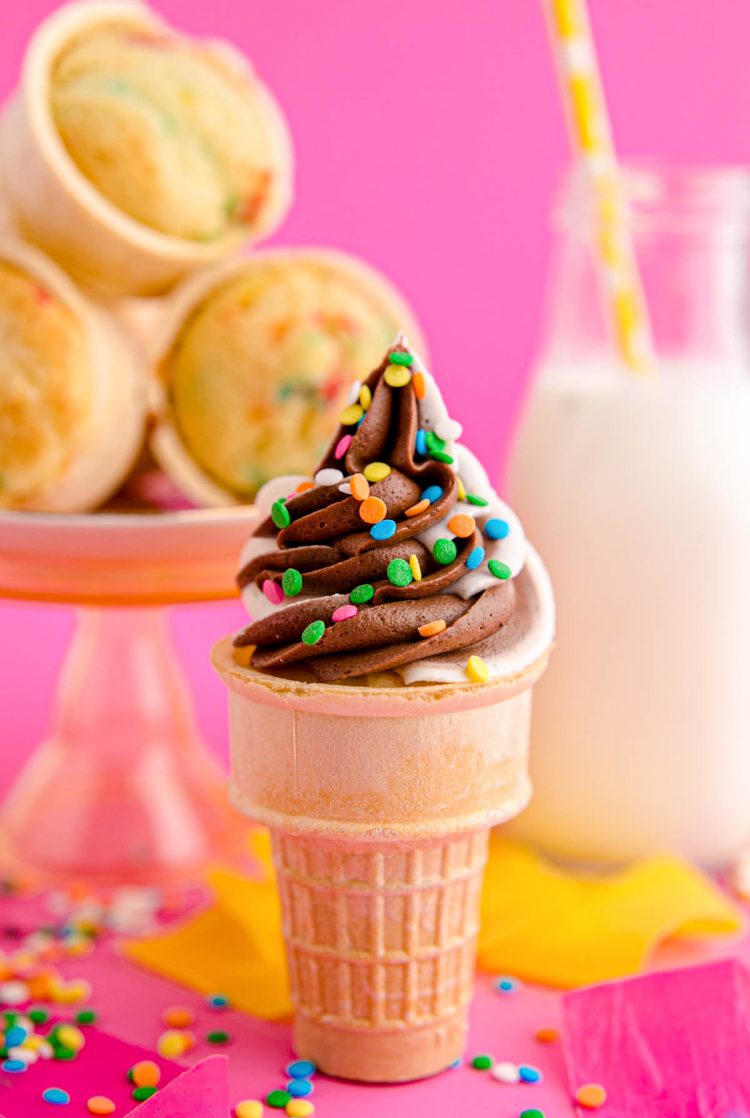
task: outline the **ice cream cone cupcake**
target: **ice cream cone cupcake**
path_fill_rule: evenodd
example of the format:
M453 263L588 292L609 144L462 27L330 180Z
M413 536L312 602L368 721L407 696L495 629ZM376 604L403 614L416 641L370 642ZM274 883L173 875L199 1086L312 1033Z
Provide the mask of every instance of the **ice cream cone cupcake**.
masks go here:
M410 1080L438 1073L463 1054L473 978L481 883L489 828L521 811L530 793L527 752L532 686L544 669L553 638L554 605L547 575L511 510L496 496L476 459L457 442L461 427L448 417L433 378L406 344L399 342L362 385L357 402L344 409L333 442L313 478L285 477L268 484L257 496L262 519L243 552L239 583L254 620L244 632L216 644L212 662L229 688L233 802L271 830L293 1000L296 1051L331 1075L380 1082Z
M421 337L412 312L393 286L376 271L344 253L312 248L268 250L192 278L173 294L152 349L159 399L152 448L163 469L186 496L197 504L220 505L250 501L266 481L283 471L308 472L318 460L354 380L367 374L399 328Z
M143 361L115 321L102 309L84 297L52 262L22 243L2 239L0 249L0 507L52 511L85 511L103 503L118 487L128 473L143 443L146 419L146 387Z
M0 122L0 173L18 227L76 277L110 295L158 294L187 272L229 257L242 243L262 237L278 225L291 200L291 147L286 125L276 103L245 60L227 44L189 40L175 32L138 0L81 0L58 9L37 29L26 50L20 87Z

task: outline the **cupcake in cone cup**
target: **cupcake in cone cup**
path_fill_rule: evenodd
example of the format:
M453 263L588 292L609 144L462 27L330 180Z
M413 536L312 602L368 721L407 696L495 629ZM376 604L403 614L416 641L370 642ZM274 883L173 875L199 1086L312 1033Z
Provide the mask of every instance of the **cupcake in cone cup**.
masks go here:
M474 456L457 442L461 427L449 418L432 376L401 337L365 383L355 385L330 448L314 478L283 478L267 484L257 496L261 520L243 553L238 581L253 621L240 635L217 643L212 662L229 688L233 802L271 830L295 1016L295 1051L333 1076L380 1082L406 1081L438 1073L463 1054L473 981L480 892L490 827L515 815L528 801L527 752L532 686L544 669L553 638L554 605L547 575L511 510L499 500Z

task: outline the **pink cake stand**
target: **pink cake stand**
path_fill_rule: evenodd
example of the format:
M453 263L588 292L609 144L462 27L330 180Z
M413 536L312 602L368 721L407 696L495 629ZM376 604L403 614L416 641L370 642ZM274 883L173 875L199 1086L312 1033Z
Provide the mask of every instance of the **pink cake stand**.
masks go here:
M165 606L225 599L236 595L233 578L240 549L256 514L251 507L234 509L77 515L0 512L0 595L17 600L73 604L78 607L78 626L59 680L54 724L13 787L0 812L0 852L4 864L38 871L48 880L80 878L96 882L157 882L190 877L209 861L241 852L247 827L226 802L224 773L208 754L195 728L188 690L167 632ZM28 680L28 702L34 703L34 678Z

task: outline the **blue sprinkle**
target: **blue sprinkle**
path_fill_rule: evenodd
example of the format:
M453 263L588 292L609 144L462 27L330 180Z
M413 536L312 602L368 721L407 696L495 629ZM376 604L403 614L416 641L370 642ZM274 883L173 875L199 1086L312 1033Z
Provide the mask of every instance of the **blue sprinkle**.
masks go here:
M496 518L491 518L485 524L483 530L484 534L489 538L493 540L500 540L506 538L510 531L510 526L506 521Z
M67 1105L70 1101L70 1095L64 1090L57 1088L48 1088L43 1091L42 1096L43 1100L54 1105Z
M522 1082L529 1083L540 1083L543 1078L541 1071L533 1066L521 1065L518 1068L519 1075Z
M4 1072L15 1073L26 1072L27 1066L23 1060L15 1059L6 1059L0 1066Z
M298 1060L288 1064L285 1070L286 1074L294 1078L304 1078L306 1079L315 1074L317 1069L315 1064L311 1061L307 1060Z
M470 570L473 570L480 566L484 559L485 555L485 549L481 545L472 550L465 562L466 567Z
M370 533L372 538L381 541L389 539L395 534L396 528L396 522L390 519L385 519L372 526Z
M229 999L226 995L220 994L215 994L207 997L207 1005L213 1009L226 1009L229 1005Z
M449 1070L460 1068L463 1064L463 1059L460 1057L453 1061L449 1066Z
M366 412L358 422L356 428L357 430L362 426L365 421L366 416Z
M8 1029L5 1035L4 1046L8 1049L20 1046L27 1039L27 1031L22 1025L15 1025Z
M434 485L424 490L421 498L429 500L432 504L439 499L443 494L443 490L440 486Z
M496 990L501 993L506 994L514 993L519 987L519 982L511 977L505 976L501 976L495 981L494 985Z
M426 433L424 429L418 429L416 437L416 451L418 455L427 456L427 446Z
M314 1085L309 1079L303 1078L293 1078L287 1083L286 1088L287 1092L294 1097L305 1097L311 1095L314 1089Z

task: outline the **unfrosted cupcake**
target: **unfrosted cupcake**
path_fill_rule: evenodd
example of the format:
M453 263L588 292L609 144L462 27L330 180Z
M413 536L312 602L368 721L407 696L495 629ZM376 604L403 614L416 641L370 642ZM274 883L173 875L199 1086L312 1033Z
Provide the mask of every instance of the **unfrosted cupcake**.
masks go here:
M8 242L0 245L0 507L61 511L86 510L104 501L124 479L142 442L145 424L145 391L138 361L116 326L103 311L90 305L51 262L25 246Z
M311 249L270 251L193 280L177 295L163 336L158 342L156 359L162 395L159 420L153 440L154 451L163 468L188 497L202 504L250 501L260 486L281 472L308 473L321 454L333 422L346 401L352 383L368 373L400 328L420 337L413 314L400 295L381 275L357 260L337 252Z

